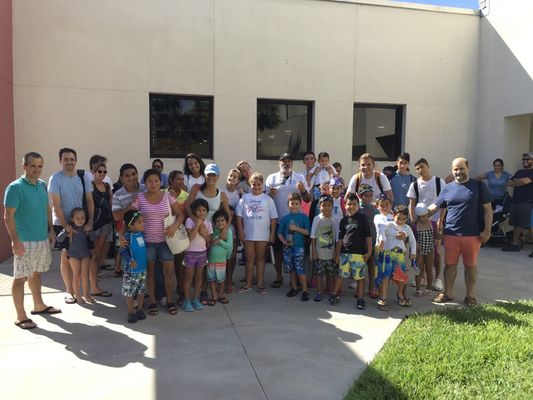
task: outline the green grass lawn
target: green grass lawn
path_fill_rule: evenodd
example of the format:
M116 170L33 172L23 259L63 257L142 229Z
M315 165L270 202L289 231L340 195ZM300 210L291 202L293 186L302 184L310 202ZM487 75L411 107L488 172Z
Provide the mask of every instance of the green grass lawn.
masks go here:
M421 315L412 315L399 326L373 361L354 384L346 396L346 400L377 399L481 399L485 400L522 399L533 399L533 301L520 301L513 303L501 303L443 310Z

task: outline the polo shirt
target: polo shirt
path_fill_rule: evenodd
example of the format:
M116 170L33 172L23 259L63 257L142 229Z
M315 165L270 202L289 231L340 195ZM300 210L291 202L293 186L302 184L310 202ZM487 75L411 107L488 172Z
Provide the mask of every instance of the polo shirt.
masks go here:
M14 216L17 234L20 240L25 242L34 241L43 241L48 239L48 201L46 185L44 181L38 179L35 185L23 176L10 184L6 189L4 199L4 206L10 208L16 209Z

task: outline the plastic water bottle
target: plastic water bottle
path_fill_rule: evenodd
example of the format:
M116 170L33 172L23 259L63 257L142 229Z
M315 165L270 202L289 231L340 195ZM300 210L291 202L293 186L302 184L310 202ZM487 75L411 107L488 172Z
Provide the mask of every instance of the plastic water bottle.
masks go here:
M414 270L415 274L415 275L419 275L420 274L420 270L418 266L417 265L416 260L412 260L412 266Z

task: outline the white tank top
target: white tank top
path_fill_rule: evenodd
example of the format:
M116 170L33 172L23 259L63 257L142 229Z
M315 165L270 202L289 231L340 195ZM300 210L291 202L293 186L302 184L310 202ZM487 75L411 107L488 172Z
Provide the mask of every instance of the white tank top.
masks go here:
M205 199L207 202L209 206L209 210L206 217L206 220L212 222L213 215L221 206L221 191L217 189L217 195L214 197L207 197L200 191L197 192L196 199Z

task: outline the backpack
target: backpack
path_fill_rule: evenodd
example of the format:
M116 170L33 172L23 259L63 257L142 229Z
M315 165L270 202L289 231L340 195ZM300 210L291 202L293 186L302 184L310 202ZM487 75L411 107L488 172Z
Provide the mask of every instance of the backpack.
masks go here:
M437 197L438 197L441 191L441 182L440 178L436 176L435 178L436 188L436 193ZM413 185L416 197L416 203L420 202L419 201L419 193L418 182L416 179Z
M376 182L381 193L383 193L383 187L380 179L381 173L378 171L374 171L374 178ZM355 193L358 193L358 191L361 179L362 179L363 175L360 171L355 176Z
M106 189L105 194L96 189L93 181L93 192L92 192L94 204L93 230L97 230L109 223L113 220L112 213L109 202L108 197L110 186L108 183L104 182L105 187Z

